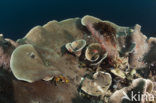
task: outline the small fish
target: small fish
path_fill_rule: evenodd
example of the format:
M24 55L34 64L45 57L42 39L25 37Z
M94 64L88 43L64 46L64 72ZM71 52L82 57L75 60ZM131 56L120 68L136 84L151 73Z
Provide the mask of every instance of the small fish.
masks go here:
M65 83L69 83L69 80L63 76L61 74L60 76L54 77L54 80L56 83L61 82Z

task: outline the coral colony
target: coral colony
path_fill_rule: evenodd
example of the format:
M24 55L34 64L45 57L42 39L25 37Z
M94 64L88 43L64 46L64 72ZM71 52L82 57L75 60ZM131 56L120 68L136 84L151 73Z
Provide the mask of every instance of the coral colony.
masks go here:
M13 77L9 77L13 84L12 84L16 91L14 91L15 103L21 103L20 101L24 101L23 103L156 103L156 74L155 76L156 68L156 38L152 37L148 38L140 32L141 26L137 24L133 27L129 27L119 26L109 21L104 21L95 17L86 15L82 18L73 18L58 22L54 20L49 22L43 26L37 26L30 30L24 38L19 39L15 42L9 39L4 39L1 34L1 50L5 51L9 50L9 52L2 52L1 57L5 58L0 62L4 69L12 72L7 72ZM32 89L30 91L24 90L24 88ZM10 65L6 65L6 63L10 63ZM22 95L20 98L18 94ZM46 102L48 98L49 102Z

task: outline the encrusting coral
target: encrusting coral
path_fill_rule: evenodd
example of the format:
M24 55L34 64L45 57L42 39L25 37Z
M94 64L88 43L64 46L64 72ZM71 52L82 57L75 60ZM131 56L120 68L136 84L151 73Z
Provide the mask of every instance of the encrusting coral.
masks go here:
M155 98L153 94L152 93L154 86L152 81L148 79L138 78L139 79L134 79L132 83L129 87L126 87L120 90L117 90L110 98L110 103L127 103L131 102L135 103L140 102L138 103L152 102L154 103L154 98ZM135 97L132 97L133 96Z
M14 41L10 39L4 39L3 34L0 34L0 67L6 70L10 71L10 57L15 48L19 45Z
M85 53L85 57L88 61L92 62L91 65L97 65L101 63L107 56L108 53L102 49L101 45L98 43L93 43L89 45L86 49Z
M40 80L46 78L47 76L52 77L55 75L59 75L61 74L56 68L51 66L49 67L45 65L43 61L40 57L38 53L35 49L31 44L26 44L21 46L20 46L13 51L15 52L13 52L11 57L10 64L11 70L16 78L20 80L23 80L28 82L32 82ZM25 59L21 60L20 59L22 58L21 57Z
M124 103L131 103L133 102L124 97L125 95L129 96L132 91L141 94L146 94L147 92L152 95L156 95L156 78L155 74L156 62L156 40L154 37L148 38L141 32L141 26L137 24L134 28L119 26L109 21L104 21L95 17L87 15L81 18L73 18L65 20L59 22L54 20L49 22L43 26L36 26L27 33L25 37L15 42L9 39L1 39L1 47L3 47L7 44L6 50L11 51L6 53L7 60L6 61L0 58L2 61L1 63L5 68L11 67L11 71L15 78L9 76L9 83L11 81L15 92L9 92L14 93L15 103L31 103L35 102L50 103L75 103L75 101L79 103ZM150 102L143 99L138 102ZM7 67L3 64L10 61L10 65L8 63ZM6 78L4 76L0 74L0 77ZM1 56L5 56L3 52ZM8 83L8 79L3 79L7 81Z
M73 53L77 56L80 56L83 48L86 46L86 41L84 40L78 40L74 41L72 43L68 43L65 45L67 50L72 53Z
M112 24L110 24L103 22L96 22L96 21L92 23L91 23L87 21L89 19L84 19L87 17L83 17L82 20L82 24L88 28L91 33L99 43L101 43L102 48L106 50L108 53L108 55L115 56L113 55L118 55L118 52L115 50L117 50L116 43L114 43L116 39L113 38L116 38L116 34L112 34L112 33L116 33L115 27L114 29L111 25ZM102 29L105 27L108 28L107 31Z
M108 73L103 72L99 71L100 72L96 72L95 75L94 73L92 78L94 79L90 79L86 77L82 82L81 90L85 92L90 95L95 96L99 96L107 94L107 91L110 86L112 82L112 78L110 74Z

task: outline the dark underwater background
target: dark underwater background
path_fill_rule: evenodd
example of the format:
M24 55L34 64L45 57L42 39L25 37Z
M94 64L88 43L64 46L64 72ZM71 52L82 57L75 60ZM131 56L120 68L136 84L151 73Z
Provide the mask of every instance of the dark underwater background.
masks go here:
M83 17L83 16L88 14L89 15L95 16L104 20L108 20L113 22L119 25L128 26L135 26L133 25L138 24L142 25L142 32L148 36L156 36L156 0L0 0L0 33L3 33L6 38L10 38L16 40L16 39L24 37L27 32L33 27L37 25L43 25L49 21L54 20L54 19L59 21L61 20L70 18L75 17ZM154 35L149 35L152 34Z

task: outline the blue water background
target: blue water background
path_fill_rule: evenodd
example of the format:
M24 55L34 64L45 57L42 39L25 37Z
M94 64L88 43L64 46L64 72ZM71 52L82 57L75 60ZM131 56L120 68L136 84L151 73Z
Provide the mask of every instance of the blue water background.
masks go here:
M138 24L142 25L142 32L147 35L150 36L150 34L156 34L156 0L0 0L0 33L3 33L5 37L14 39L15 40L24 37L25 34L33 27L37 25L42 25L46 23L51 20L61 20L74 17L82 17L87 14L95 16L104 20L109 20L118 24L118 25L129 26L135 26L133 25Z

